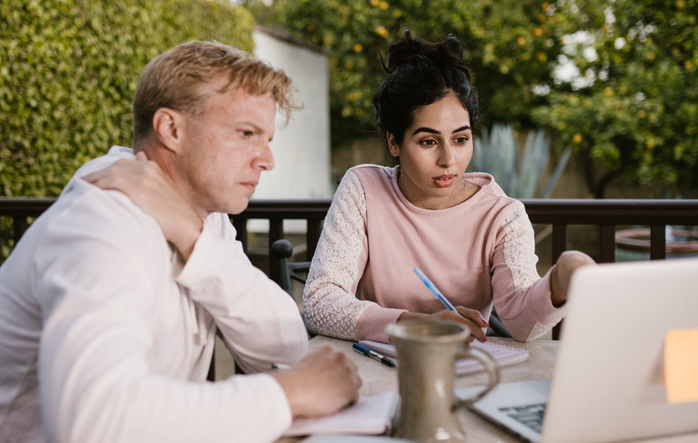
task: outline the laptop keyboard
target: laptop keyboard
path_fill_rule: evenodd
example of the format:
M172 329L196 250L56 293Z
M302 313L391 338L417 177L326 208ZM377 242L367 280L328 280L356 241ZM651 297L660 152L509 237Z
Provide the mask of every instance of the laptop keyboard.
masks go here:
M541 433L542 429L543 419L545 413L546 403L540 403L538 404L533 404L509 407L505 407L499 408L500 411L524 425L537 433Z

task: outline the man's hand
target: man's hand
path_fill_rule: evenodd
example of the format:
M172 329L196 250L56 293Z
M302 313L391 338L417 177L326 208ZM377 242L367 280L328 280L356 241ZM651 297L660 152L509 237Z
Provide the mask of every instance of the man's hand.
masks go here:
M182 199L170 178L165 174L157 163L149 160L143 151L136 153L136 160L120 160L105 169L86 175L83 179L103 189L116 190L124 193L138 206L145 212L154 218L161 228L166 239L173 244L186 262L191 254L203 227L203 221L189 204Z
M406 312L400 315L398 321L414 319L427 320L439 320L450 321L460 323L465 325L469 328L471 332L467 342L470 342L476 339L481 342L486 342L485 332L481 329L489 324L482 319L479 311L461 306L456 306L457 312L446 309L433 314Z
M571 277L575 270L583 266L592 265L596 264L594 260L586 254L580 251L574 251L570 250L562 253L552 271L550 284L551 286L551 299L553 306L558 307L562 306L566 301Z
M283 389L289 402L294 417L314 417L332 414L357 400L362 382L358 375L356 365L342 352L328 345L324 345L307 356L291 369L270 374L276 379Z

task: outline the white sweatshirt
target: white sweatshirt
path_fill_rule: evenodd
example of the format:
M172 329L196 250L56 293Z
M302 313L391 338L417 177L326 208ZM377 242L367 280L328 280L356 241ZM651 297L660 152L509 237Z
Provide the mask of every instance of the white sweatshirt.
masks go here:
M103 168L120 158L135 158L129 148L113 147L108 154L85 165L70 182L57 202L35 221L0 270L0 441L5 442L217 442L268 442L277 439L291 422L291 412L283 391L273 377L265 374L237 376L215 383L204 383L213 350L217 325L240 367L247 373L267 371L272 362L294 363L308 352L307 334L293 299L250 263L235 238L235 231L226 214L210 214L188 262L183 267L154 219L138 208L127 196L115 191L104 191L77 177Z

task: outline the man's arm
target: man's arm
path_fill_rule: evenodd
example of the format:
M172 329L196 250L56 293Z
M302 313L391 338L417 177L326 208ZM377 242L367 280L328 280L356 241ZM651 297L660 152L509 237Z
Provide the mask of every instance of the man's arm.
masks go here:
M308 336L297 306L288 294L262 272L253 266L243 251L240 243L235 238L236 233L225 214L213 214L206 219L204 228L188 261L176 281L189 290L189 296L213 316L228 348L232 352L241 368L247 373L271 370L271 363L296 363L308 353Z
M53 220L37 253L34 268L44 323L40 347L39 380L44 426L49 442L101 442L166 441L170 442L223 441L233 435L241 441L272 441L290 424L292 414L284 390L274 378L265 374L233 378L216 384L187 382L166 377L152 371L148 352L156 341L170 339L153 335L150 324L164 296L153 287L153 278L167 261L167 248L164 242L152 241L153 236L162 239L159 227L145 215L134 216L135 206L124 196L114 194L109 197L112 203L101 207L103 200L90 197L102 192L93 187L81 201L70 208L70 217L64 215Z

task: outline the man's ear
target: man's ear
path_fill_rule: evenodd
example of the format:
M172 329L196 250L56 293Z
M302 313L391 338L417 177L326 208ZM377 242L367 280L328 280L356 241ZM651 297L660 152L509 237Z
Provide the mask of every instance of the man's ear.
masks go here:
M153 126L155 135L162 146L171 151L177 152L181 145L185 129L184 126L184 117L178 112L168 108L160 108L153 114Z
M386 132L387 142L389 151L391 156L395 157L399 157L399 147L395 139L394 135L389 132Z

